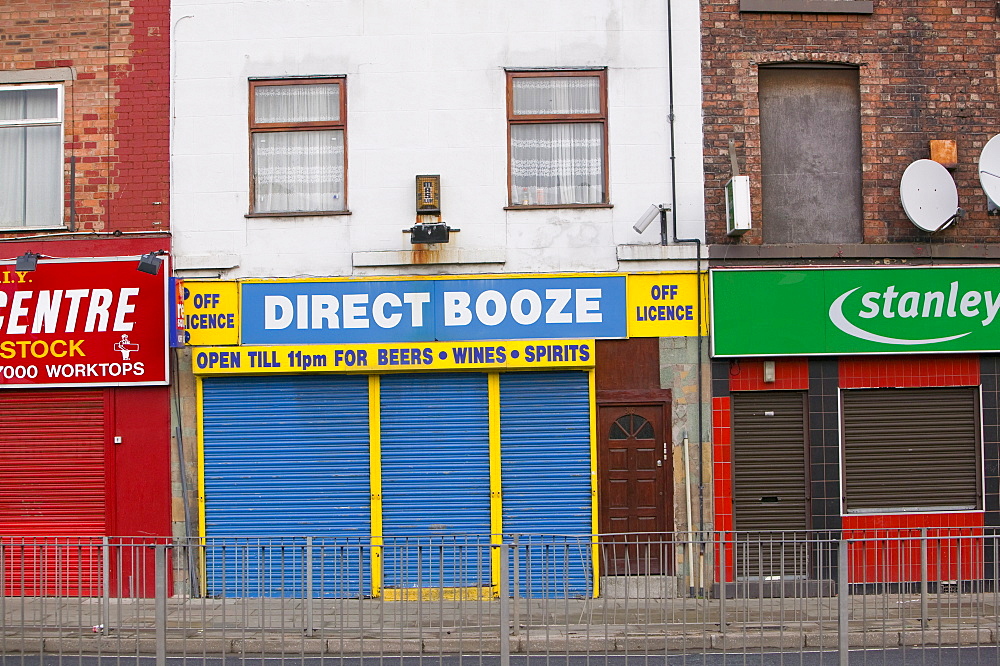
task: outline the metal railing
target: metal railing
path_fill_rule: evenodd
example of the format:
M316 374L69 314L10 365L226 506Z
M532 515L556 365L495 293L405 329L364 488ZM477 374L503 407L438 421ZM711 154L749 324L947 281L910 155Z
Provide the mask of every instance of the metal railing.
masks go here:
M812 653L813 663L845 663L851 650L877 649L937 662L945 649L970 660L997 661L1000 548L992 529L968 528L790 533L743 533L729 532L583 536L519 535L368 540L312 537L261 539L0 538L0 572L3 577L1 655L152 656L161 664L169 657L421 658L455 656L505 665L513 659L580 655L679 659L736 653L763 663L769 656Z

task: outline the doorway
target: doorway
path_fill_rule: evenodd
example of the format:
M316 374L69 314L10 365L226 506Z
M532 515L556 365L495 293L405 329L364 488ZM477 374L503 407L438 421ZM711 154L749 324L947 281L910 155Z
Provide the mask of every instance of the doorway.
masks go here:
M672 494L669 490L673 476L670 443L665 430L667 403L645 404L601 405L598 414L600 525L602 536L603 571L608 575L664 575L672 570L670 539L673 511Z
M809 572L808 542L805 533L808 525L806 392L802 391L750 391L732 393L733 518L737 541L733 565L737 579L777 579L806 578Z

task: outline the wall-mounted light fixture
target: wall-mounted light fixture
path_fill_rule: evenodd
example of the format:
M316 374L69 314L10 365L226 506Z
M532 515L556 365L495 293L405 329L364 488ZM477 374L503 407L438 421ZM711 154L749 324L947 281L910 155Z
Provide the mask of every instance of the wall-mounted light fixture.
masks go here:
M136 268L138 271L154 275L158 274L163 260L160 258L168 253L162 250L157 250L141 256Z
M447 243L450 239L450 232L460 230L451 228L443 223L421 223L415 225L408 230L404 230L411 234L411 244L432 243Z
M775 383L775 362L772 360L768 360L763 362L763 383Z
M35 271L37 266L37 262L40 256L39 254L28 251L23 255L16 258L15 265L15 270L21 272L28 272Z

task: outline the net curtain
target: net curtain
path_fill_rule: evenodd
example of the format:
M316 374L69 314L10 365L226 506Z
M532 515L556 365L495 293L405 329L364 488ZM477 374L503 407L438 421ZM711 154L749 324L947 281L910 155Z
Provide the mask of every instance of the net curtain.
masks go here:
M540 122L511 125L511 150L512 200L515 204L530 205L600 203L604 201L604 153L603 124L588 122ZM513 116L542 115L600 114L600 79L596 77L526 77L513 79Z
M318 129L314 130L254 132L255 188L255 212L287 212L338 211L344 209L344 132L340 129ZM308 85L259 86L255 90L255 114L257 123L336 122L340 120L340 89L336 84Z

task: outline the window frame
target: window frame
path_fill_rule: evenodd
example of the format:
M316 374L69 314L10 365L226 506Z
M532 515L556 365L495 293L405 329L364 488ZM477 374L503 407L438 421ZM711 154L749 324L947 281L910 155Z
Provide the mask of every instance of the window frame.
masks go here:
M349 215L348 198L348 145L346 87L346 75L333 75L327 76L287 77L275 78L249 78L248 126L249 176L249 207L246 217L306 217L340 215ZM254 151L255 134L291 131L309 131L312 130L340 130L343 134L343 210L263 212L255 211L256 197L256 161ZM261 87L292 85L323 85L336 84L339 89L339 121L321 121L262 123L256 121L256 88Z
M821 62L770 62L757 64L757 123L761 218L760 234L764 244L857 244L865 241L865 178L864 125L865 111L861 66L849 63ZM784 107L792 97L801 96L807 78L810 102L796 101L796 114L776 114L775 109ZM824 119L839 129L836 141L828 142L829 127L813 119L816 114L825 114ZM807 122L801 122L803 103L812 111ZM815 206L816 201L829 201L836 196L837 206ZM818 210L804 222L801 210ZM788 190L812 195L787 196ZM822 155L822 162L804 157ZM830 178L834 172L840 179Z
M580 69L506 70L507 151L507 205L504 210L583 208L610 208L609 177L607 68ZM523 204L516 202L512 196L513 175L512 170L512 127L516 125L563 124L570 123L601 124L602 148L602 187L603 201L595 203L538 204ZM591 114L514 114L514 80L521 78L565 78L568 77L599 77L600 93L600 112Z
M52 223L32 225L28 224L13 226L0 219L0 230L9 231L56 229L66 228L65 220L66 208L66 175L65 170L66 156L65 109L65 84L59 80L55 82L0 83L0 90L32 90L55 89L57 94L56 109L57 113L56 117L46 118L0 121L0 128L27 127L48 127L57 126L59 130L60 158L57 165L59 176L59 186L57 198L59 212L59 219Z

